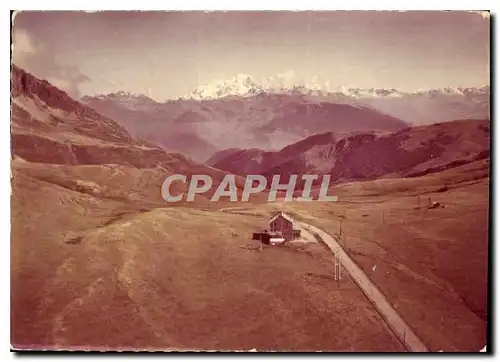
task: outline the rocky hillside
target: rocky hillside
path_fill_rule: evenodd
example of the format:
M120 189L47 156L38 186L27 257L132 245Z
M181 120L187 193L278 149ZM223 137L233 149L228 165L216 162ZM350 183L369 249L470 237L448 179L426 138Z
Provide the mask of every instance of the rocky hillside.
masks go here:
M40 179L75 189L81 189L81 185L99 180L98 185L100 189L107 183L121 190L122 195L127 195L127 189L121 186L129 183L128 177L139 180L142 176L133 170L140 169L155 170L155 175L150 177L150 183L136 182L150 190L155 200L163 203L160 192L162 182L168 174L181 173L189 177L194 174L208 174L214 178L214 191L217 184L226 174L225 172L198 164L178 153L170 153L157 146L130 135L127 130L116 121L73 99L63 92L46 81L37 78L14 65L12 69L12 107L11 130L13 165L14 174L21 172ZM92 166L106 166L87 169L84 179L75 176L75 171L68 166ZM237 186L242 187L244 183L242 179L237 178ZM59 165L67 167L52 168L47 165ZM48 167L37 167L36 164L44 164ZM121 181L117 182L117 176Z
M12 154L28 161L34 162L56 164L119 164L147 168L178 159L177 155L173 156L166 153L158 147L132 137L121 125L111 119L101 115L91 108L74 100L65 93L47 82L35 77L14 65L12 71Z
M287 179L289 175L311 173L330 174L334 183L359 180L371 180L384 177L410 177L443 170L490 156L490 123L486 120L463 120L423 126L412 127L387 135L361 134L338 140L332 132L315 135L275 152L271 152L257 149L225 151L221 154L213 155L211 166L241 175L253 173L265 175L270 178L274 175L281 175Z

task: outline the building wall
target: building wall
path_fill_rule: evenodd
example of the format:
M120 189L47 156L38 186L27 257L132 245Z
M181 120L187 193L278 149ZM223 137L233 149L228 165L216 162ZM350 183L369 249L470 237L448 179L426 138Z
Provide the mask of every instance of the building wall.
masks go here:
M281 231L285 240L288 241L293 240L293 224L289 221L281 216L278 216L275 220L271 222L269 226L271 231Z

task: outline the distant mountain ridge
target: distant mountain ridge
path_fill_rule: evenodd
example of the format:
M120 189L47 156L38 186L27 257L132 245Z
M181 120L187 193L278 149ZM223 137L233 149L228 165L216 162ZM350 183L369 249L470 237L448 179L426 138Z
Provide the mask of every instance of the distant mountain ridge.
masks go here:
M368 89L340 87L336 89L320 82L292 83L284 76L271 78L259 83L247 74L240 74L230 79L199 87L185 98L163 102L158 102L145 95L121 91L105 94L82 97L82 102L111 118L115 119L133 135L149 141L168 151L180 152L199 162L203 162L220 150L231 148L257 148L265 150L276 150L317 133L334 132L337 137L343 138L351 135L370 132L377 133L393 132L412 124L428 124L465 119L490 119L490 87L452 87L417 91L412 93L404 92L394 89Z
M333 132L338 139L353 135L368 133L380 134L393 132L414 124L429 124L462 119L490 119L490 87L453 87L405 92L396 89L335 87L314 77L308 81L298 81L292 71L258 80L247 74L239 74L229 79L214 82L198 87L183 98L161 102L156 101L146 95L121 91L105 94L83 97L82 102L120 123L131 135L144 139L169 151L180 152L198 162L203 162L219 151L230 148L277 150L318 133Z
M143 97L131 100L129 93L119 92L112 95L81 98L83 102L101 113L118 121L133 135L158 145L168 151L179 151L199 162L205 161L216 152L228 148L260 148L269 150L278 149L316 133L332 131L339 137L359 133L373 132L378 133L390 132L407 127L407 123L395 117L387 115L368 106L331 102L318 99L310 99L300 94L258 94L248 98L236 97L205 101L181 100L158 103Z
M216 81L197 87L191 92L179 99L194 100L208 100L219 99L232 96L247 97L262 93L273 94L287 94L294 93L306 95L312 95L329 97L342 96L350 98L399 98L412 95L458 95L465 96L473 94L489 94L490 90L490 86L474 87L448 87L433 89L418 90L411 92L406 92L391 88L364 88L341 86L332 87L328 82L307 82L307 81L292 83L270 77L266 78L261 82L256 81L253 77L247 74L239 74L226 80Z
M261 174L266 176L270 181L274 175L280 175L284 181L294 174L330 174L333 183L370 180L387 177L411 177L439 171L489 157L490 149L490 124L488 120L461 120L426 126L410 127L387 135L361 134L339 139L331 132L315 135L277 151L266 151L257 149L224 151L213 156L207 163L213 167L243 176L247 174Z

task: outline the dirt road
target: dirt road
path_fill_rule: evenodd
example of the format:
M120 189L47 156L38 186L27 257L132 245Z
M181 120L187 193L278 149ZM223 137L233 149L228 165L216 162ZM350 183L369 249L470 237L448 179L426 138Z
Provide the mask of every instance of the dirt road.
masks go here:
M362 290L367 297L377 309L388 325L409 351L416 352L428 352L427 348L424 344L403 319L385 297L362 270L349 256L335 239L327 233L320 229L312 225L302 222L294 221L298 226L307 232L311 232L321 238L333 252L339 253L342 265Z

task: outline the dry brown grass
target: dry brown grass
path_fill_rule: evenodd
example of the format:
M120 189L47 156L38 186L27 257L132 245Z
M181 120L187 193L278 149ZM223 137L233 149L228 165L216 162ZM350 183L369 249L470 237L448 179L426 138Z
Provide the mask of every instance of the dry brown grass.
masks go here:
M37 171L14 168L12 207L12 297L12 342L15 347L142 349L209 349L226 350L255 348L262 350L397 351L403 349L356 285L348 277L338 284L332 281L331 255L319 244L267 248L261 253L250 239L253 229L265 225L267 214L245 215L183 207L174 207L145 211L144 205L129 198L109 198L109 194L95 195L80 192L43 177L39 180ZM104 171L65 165L50 173L58 180L84 179L99 182ZM140 189L147 193L134 171L125 171L130 193Z
M267 248L261 253L250 237L255 228L263 227L273 211L284 210L337 236L342 218L341 243L431 350L477 351L485 345L486 323L488 232L488 163L481 161L457 169L413 179L382 180L336 186L329 194L339 194L341 201L334 203L260 203L233 204L228 202L187 204L164 208L158 199L158 182L162 180L160 172L120 168L120 172L104 166L56 166L26 165L13 168L12 230L12 342L16 347L109 348L263 349L268 350L396 351L403 349L356 285L348 278L338 285L332 280L331 254L318 244ZM97 195L73 189L76 179L113 186ZM428 195L446 207L438 209L417 208L416 195L421 195L421 206L425 205Z
M382 180L370 182L346 184L335 188L330 193L340 195L340 201L335 203L287 203L280 205L267 205L263 208L281 208L298 218L311 223L338 237L342 222L341 244L400 312L404 318L431 350L460 351L479 351L486 343L486 326L488 266L488 214L489 192L488 162L480 161L459 168L414 179ZM431 210L426 208L428 196L445 207ZM416 195L421 195L419 209Z

